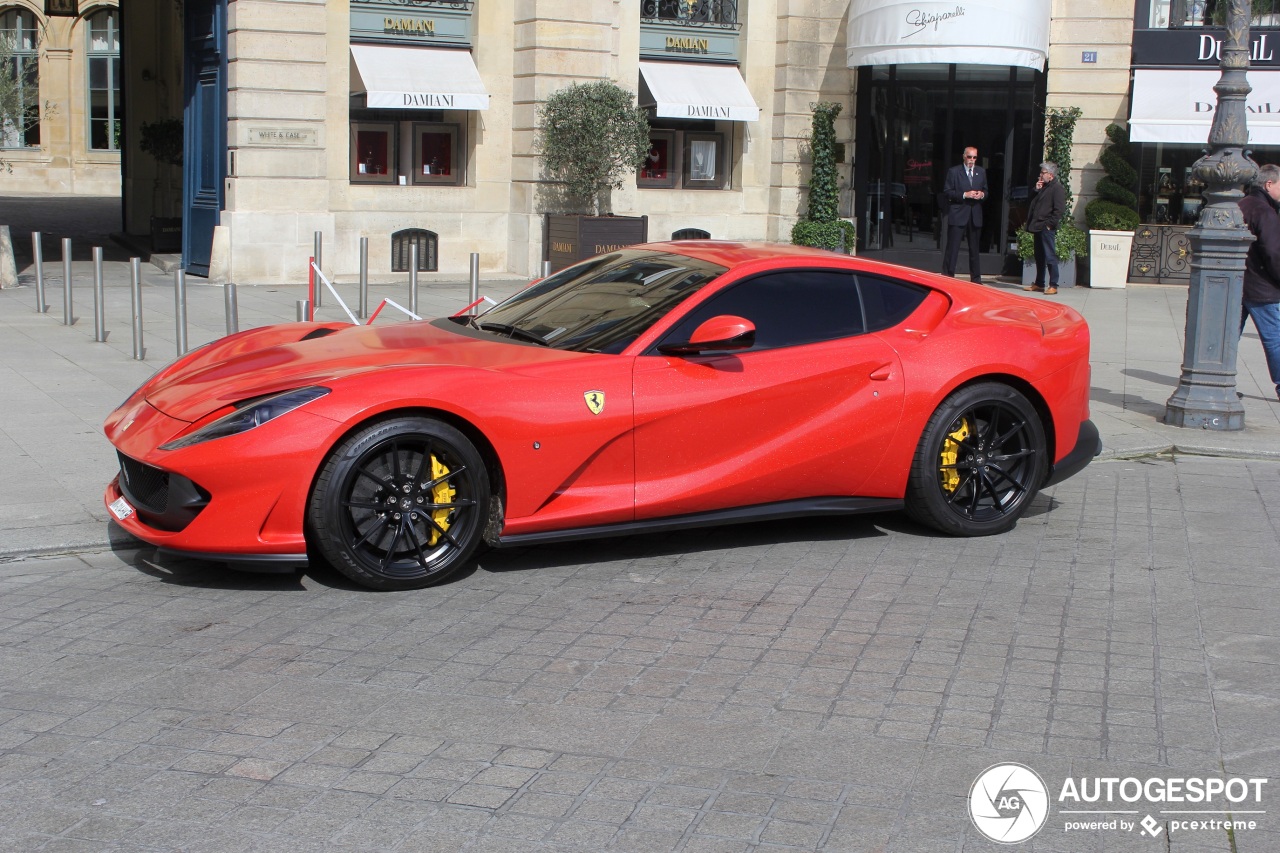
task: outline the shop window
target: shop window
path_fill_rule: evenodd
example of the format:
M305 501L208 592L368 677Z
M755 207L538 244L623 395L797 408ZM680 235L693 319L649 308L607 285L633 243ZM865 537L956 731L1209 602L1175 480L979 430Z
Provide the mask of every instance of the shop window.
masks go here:
M653 129L650 135L651 147L646 161L642 164L637 176L637 186L644 188L724 189L728 186L726 134L718 132L666 129Z
M413 156L414 168L413 182L417 184L454 185L459 184L458 153L458 128L452 125L416 123L412 127L414 152Z
M391 261L392 272L406 272L410 269L412 247L417 246L418 272L438 271L438 234L424 229L403 229L392 234L391 243L392 256Z
M351 124L350 180L354 183L387 184L425 186L461 186L465 178L464 134L461 125L442 121L444 111L391 111L353 110Z
M22 116L20 123L6 117L0 120L0 148L37 147L40 143L38 58L39 37L37 20L32 12L21 9L11 9L0 12L0 38L8 47L8 54L0 68L0 72L13 84L13 115Z
M650 135L650 149L646 159L641 166L638 177L638 185L642 187L671 188L675 186L677 177L676 152L676 133L672 131L652 131Z
M684 188L721 189L724 184L724 142L723 135L718 133L685 133L685 167L683 175Z
M93 150L118 151L120 141L120 42L118 10L102 10L89 18L87 60L89 103L89 147Z
M397 178L395 166L396 143L396 122L352 122L351 160L351 180L355 182L378 183L395 183Z

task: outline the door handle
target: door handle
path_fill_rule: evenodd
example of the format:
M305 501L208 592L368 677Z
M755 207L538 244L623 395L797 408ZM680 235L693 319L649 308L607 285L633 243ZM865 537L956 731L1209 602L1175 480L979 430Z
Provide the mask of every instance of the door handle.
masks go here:
M887 363L876 369L870 373L869 378L874 381L886 381L891 378L893 363Z

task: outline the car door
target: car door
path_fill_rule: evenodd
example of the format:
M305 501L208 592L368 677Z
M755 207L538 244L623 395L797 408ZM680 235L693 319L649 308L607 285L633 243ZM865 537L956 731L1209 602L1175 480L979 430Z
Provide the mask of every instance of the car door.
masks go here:
M655 347L636 359L634 386L637 520L807 497L853 495L879 461L900 420L904 383L899 359L891 347L866 331L866 322L854 275L842 270L798 269L759 274L730 286L696 307L667 333L659 344L686 341L698 324L716 315L745 317L756 326L756 341L749 350L680 356L659 354Z

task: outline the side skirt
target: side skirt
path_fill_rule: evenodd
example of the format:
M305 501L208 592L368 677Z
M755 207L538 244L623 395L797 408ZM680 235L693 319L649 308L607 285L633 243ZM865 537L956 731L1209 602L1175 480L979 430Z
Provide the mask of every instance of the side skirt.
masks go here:
M797 500L646 520L589 527L500 536L495 547L510 547L678 530L811 516L859 514L902 510L904 503L901 499L844 497L823 497Z

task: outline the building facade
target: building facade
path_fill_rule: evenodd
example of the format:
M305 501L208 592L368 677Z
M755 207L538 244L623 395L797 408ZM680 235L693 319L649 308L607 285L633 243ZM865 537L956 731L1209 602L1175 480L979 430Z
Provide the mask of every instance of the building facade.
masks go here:
M1177 117L1148 121L1142 111L1156 85L1174 84L1167 57L1181 39L1199 57L1220 34L1211 3L1164 0L993 0L962 4L891 0L381 0L132 0L122 23L123 139L132 139L164 115L183 115L184 161L178 168L125 144L122 186L127 231L142 235L169 216L181 216L184 262L192 272L248 283L299 281L317 231L323 235L325 272L346 277L357 272L360 238L368 238L370 274L386 277L406 268L405 246L420 245L420 266L451 276L464 275L475 251L485 274L537 275L546 254L546 212L556 212L556 187L542 174L537 145L538 105L563 86L606 78L637 94L653 125L650 154L633 179L607 199L612 213L647 217L650 240L692 229L715 238L785 240L804 209L812 103L840 103L841 213L858 224L859 251L935 269L943 234L937 197L944 172L975 144L992 180L982 247L998 265L1020 220L1040 153L1046 107L1080 106L1071 179L1078 219L1099 176L1106 125L1134 120L1135 157L1147 184L1181 174L1196 143L1143 139L1144 128L1177 126ZM77 24L52 23L39 57L41 84L87 106L64 136L83 140L83 154L55 152L61 131L43 121L40 140L16 151L14 188L54 188L53 163L70 175L97 165L88 69L94 49L88 22L105 8L82 4ZM1147 192L1146 216L1182 214L1184 199ZM1263 29L1254 67L1264 70L1280 40ZM83 41L84 60L56 59L53 52ZM1183 70L1211 73L1213 61L1198 57ZM71 191L96 191L90 179L67 180ZM34 6L2 6L31 17Z
M120 193L121 91L121 41L119 4L113 0L72 4L65 14L48 14L45 9L65 4L41 4L18 0L0 0L0 39L6 44L7 64L0 72L29 82L34 96L26 97L19 108L31 121L0 124L0 156L12 169L0 176L0 186L7 192L45 193L50 192L108 195Z

